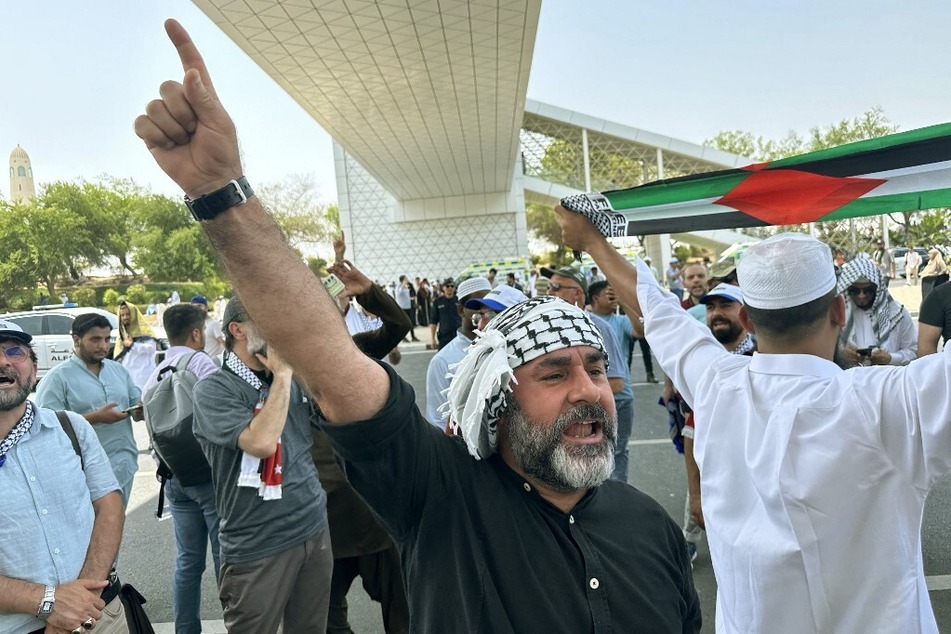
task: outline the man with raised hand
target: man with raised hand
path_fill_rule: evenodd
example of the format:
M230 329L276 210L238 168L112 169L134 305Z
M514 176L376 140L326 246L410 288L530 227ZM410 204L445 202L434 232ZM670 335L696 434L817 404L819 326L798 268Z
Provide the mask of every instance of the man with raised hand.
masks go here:
M829 247L808 235L787 233L772 236L748 250L738 265L738 279L745 300L739 316L744 328L757 336L758 351L751 358L732 354L656 284L643 264L635 270L584 216L556 208L566 245L589 253L609 276L624 308L643 313L646 335L661 364L695 411L695 456L700 470L704 517L717 584L716 632L796 632L937 631L922 565L920 530L924 501L932 485L951 470L951 356L935 355L904 366L840 369L833 361L837 340L846 320L845 299L836 292L836 277Z
M451 415L460 422L466 442L446 436L426 423L415 404L414 391L393 372L360 352L350 339L335 304L285 240L244 179L233 123L218 101L199 53L177 21L165 25L186 69L183 84L164 82L161 95L136 122L136 130L162 168L182 187L259 328L264 339L285 358L309 388L321 410L323 425L346 460L354 487L376 511L400 546L410 591L411 631L696 631L700 625L699 607L680 530L654 501L629 486L606 479L613 463L614 402L605 374L608 362L599 334L583 311L551 297L526 301L498 315L463 363L465 376L450 387ZM297 320L272 309L290 295L297 297Z

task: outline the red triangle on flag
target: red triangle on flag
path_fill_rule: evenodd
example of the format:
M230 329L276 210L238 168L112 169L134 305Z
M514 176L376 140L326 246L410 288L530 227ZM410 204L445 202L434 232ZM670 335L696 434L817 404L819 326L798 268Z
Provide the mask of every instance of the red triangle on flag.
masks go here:
M777 169L754 172L714 203L731 207L772 225L782 225L812 222L851 202L884 183L887 179L858 178L854 177L831 177L790 169Z

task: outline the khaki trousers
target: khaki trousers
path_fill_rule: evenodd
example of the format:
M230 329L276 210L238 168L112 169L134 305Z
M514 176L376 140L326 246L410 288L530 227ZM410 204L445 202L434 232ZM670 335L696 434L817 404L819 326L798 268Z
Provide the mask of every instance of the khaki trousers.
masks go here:
M278 554L250 562L233 564L225 562L221 570L219 594L224 610L224 622L229 634L274 634L282 623L284 633L322 632L326 629L333 561L329 529L325 529L305 542Z

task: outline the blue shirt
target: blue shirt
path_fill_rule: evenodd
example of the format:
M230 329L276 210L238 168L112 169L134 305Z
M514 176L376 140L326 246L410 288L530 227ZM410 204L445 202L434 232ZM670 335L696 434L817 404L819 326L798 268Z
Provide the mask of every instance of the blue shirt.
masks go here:
M429 423L441 429L445 429L447 419L443 419L438 409L442 405L448 400L447 395L443 392L450 386L450 380L447 376L452 365L457 364L463 360L467 349L473 342L459 330L455 338L440 350L431 360L427 370L426 381L426 418Z
M39 383L36 394L36 401L39 406L54 410L67 410L82 414L95 410L111 402L117 403L117 409L122 410L141 402L141 393L128 371L119 363L104 359L98 377L87 368L85 362L74 354L70 359L52 368ZM131 419L127 418L119 422L111 424L97 423L92 426L109 460L123 493L123 503L127 502L138 463L138 451L132 430Z
M628 363L628 352L631 348L635 339L631 322L627 316L615 313L605 316L600 316L611 325L617 338L621 349L622 359L621 363L625 366L625 387L623 391L615 395L616 400L621 400L622 394L626 398L633 399L633 391L632 380Z
M606 319L589 311L584 311L599 330L608 356L609 366L607 373L607 378L624 378L624 388L619 392L614 394L615 402L633 399L633 394L630 376L630 371L627 361L627 355L622 351L613 327Z
M85 463L85 471L54 411L37 408L33 426L7 454L7 459L0 471L0 489L2 496L0 507L0 575L44 585L57 585L77 579L85 560L95 516L91 503L119 488L107 458L88 422L79 415L70 415ZM19 634L45 627L45 623L31 614L0 614L0 632Z

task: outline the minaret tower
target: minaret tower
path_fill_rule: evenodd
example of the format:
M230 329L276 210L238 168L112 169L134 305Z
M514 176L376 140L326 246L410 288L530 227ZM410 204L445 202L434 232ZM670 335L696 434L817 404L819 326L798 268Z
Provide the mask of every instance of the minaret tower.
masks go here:
M29 200L35 196L35 191L33 175L30 159L25 150L18 145L11 153L9 162L10 170L10 198L11 202L17 202L23 200Z

